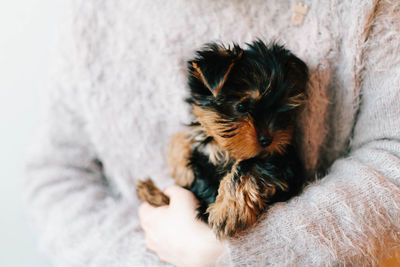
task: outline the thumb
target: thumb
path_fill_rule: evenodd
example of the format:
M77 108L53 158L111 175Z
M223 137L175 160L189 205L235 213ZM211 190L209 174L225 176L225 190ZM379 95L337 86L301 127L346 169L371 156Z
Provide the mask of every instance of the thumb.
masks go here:
M167 187L164 192L170 199L170 204L171 206L178 205L185 205L189 204L190 206L194 206L194 208L196 208L198 204L198 202L194 194L190 191L181 187L176 185L172 185L172 186Z
M165 188L164 192L168 197L173 198L177 195L182 194L182 191L186 189L176 185L172 185Z

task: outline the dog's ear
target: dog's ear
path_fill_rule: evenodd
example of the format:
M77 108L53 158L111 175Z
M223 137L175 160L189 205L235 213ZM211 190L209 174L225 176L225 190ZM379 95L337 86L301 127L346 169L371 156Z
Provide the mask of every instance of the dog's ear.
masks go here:
M230 49L218 44L209 44L203 50L197 51L197 56L194 61L189 61L189 71L190 79L194 79L198 81L215 97L217 97L228 78L229 74L237 61L241 58L243 51L239 46L235 45Z
M296 108L302 106L305 100L305 94L306 86L308 79L308 69L305 63L300 59L291 53L289 52L287 55L287 60L285 72L285 79L287 80L289 89L290 89L287 96L286 105L292 108Z
M285 96L283 99L284 107L287 111L288 110L300 107L305 103L305 91L308 78L308 69L306 64L299 58L282 46L275 43L273 43L268 47L259 40L256 40L250 47L255 50L265 58L276 72L277 76L285 85Z

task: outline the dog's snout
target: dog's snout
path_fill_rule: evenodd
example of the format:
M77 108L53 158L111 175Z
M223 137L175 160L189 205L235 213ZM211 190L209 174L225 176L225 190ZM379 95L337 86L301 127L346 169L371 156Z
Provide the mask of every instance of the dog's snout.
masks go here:
M259 142L262 147L266 147L270 145L272 143L273 139L271 137L262 135L259 138Z

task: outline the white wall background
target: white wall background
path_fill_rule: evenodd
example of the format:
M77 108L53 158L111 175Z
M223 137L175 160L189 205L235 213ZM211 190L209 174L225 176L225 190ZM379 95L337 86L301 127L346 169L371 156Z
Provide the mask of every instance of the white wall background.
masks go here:
M60 0L0 0L0 266L7 267L48 267L49 265L46 261L37 251L34 238L29 229L22 200L22 177L23 155L25 148L34 129L41 107L40 96L43 92L49 77L49 68L55 46L55 40L57 29L62 19L66 5Z

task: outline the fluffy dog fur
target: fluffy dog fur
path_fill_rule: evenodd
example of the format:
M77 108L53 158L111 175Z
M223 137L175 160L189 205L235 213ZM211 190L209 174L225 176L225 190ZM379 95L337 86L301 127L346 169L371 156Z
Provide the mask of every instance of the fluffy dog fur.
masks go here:
M304 182L303 168L297 155L294 135L296 131L295 123L298 112L304 101L304 92L308 77L308 71L305 63L283 47L273 43L268 46L258 39L244 50L236 44L230 47L214 43L197 52L197 57L188 63L190 97L186 100L192 107L196 120L188 128L188 133L177 133L172 139L167 157L171 175L177 184L191 190L199 200L198 217L207 222L219 238L232 236L254 224L261 213L272 203L279 201L285 201L299 192ZM168 197L155 187L150 179L137 185L139 198L155 206L168 205Z

